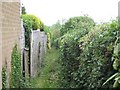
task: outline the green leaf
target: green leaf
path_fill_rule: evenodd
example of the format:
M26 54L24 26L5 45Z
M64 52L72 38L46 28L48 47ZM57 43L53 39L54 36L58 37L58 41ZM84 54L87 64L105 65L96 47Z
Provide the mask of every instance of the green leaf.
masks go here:
M113 85L114 88L118 87L119 83L118 84L118 79L116 80L115 81Z
M120 75L118 75L115 79L115 80L119 80L120 79Z
M119 63L118 59L116 57L113 63L113 67L116 71L118 69Z
M114 48L114 54L117 55L118 55L118 45L120 44L117 44Z
M109 82L111 80L118 75L120 74L118 73L116 73L113 75L104 82L102 86Z

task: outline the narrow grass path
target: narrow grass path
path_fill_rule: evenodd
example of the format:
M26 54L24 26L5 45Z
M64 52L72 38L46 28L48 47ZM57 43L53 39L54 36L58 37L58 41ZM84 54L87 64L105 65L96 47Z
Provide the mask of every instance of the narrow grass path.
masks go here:
M58 88L59 86L59 80L60 66L58 62L59 56L59 51L54 48L50 49L52 50L48 50L45 58L43 63L44 65L40 70L40 74L37 76L39 77L37 77L33 80L32 81L32 86L35 88Z

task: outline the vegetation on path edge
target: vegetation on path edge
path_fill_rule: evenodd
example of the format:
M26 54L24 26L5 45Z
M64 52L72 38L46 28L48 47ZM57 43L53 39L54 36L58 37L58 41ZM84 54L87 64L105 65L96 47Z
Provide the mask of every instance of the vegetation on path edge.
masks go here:
M53 47L51 48L53 49L48 50L45 58L43 63L43 67L40 69L40 73L39 73L38 77L34 78L32 81L32 86L35 88L56 88L60 87L59 79L60 69L60 64L58 63L59 55L59 50L58 50Z

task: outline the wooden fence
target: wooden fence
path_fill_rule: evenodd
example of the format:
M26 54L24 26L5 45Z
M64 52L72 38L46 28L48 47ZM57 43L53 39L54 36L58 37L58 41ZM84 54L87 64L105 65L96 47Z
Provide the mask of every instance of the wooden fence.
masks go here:
M47 39L47 35L43 32L42 32L39 30L33 30L31 31L30 40L30 50L28 49L24 49L24 53L23 66L23 73L25 77L28 73L31 77L35 77L38 73L42 65L42 62L46 52ZM31 55L30 56L30 57L27 56Z

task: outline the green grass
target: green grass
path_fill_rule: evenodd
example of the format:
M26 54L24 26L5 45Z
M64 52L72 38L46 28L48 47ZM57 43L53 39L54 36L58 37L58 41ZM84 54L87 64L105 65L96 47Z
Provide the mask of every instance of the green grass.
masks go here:
M58 63L59 55L59 51L54 48L50 49L52 50L48 50L46 56L44 60L44 64L43 62L44 66L40 69L40 75L39 73L38 77L34 78L32 81L32 87L37 88L59 88L60 87L59 82L60 67L60 64Z

